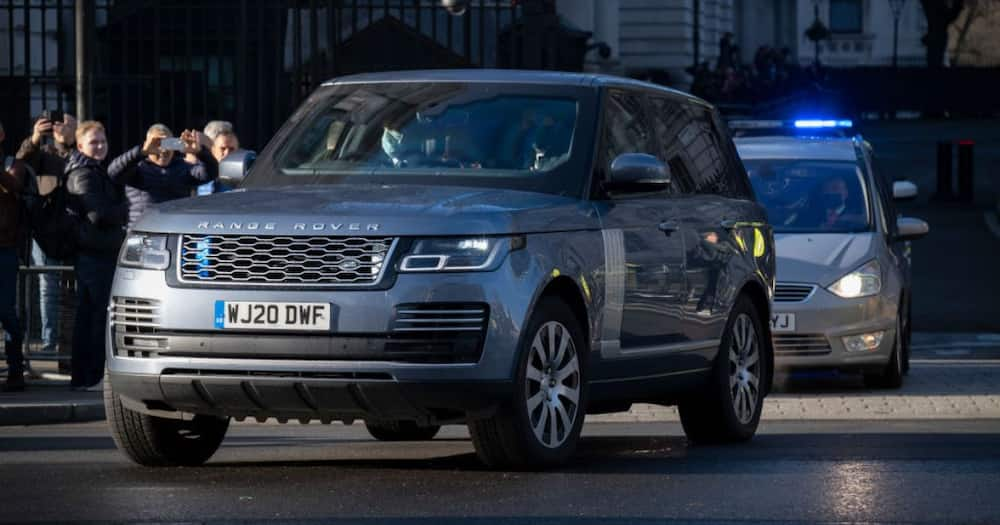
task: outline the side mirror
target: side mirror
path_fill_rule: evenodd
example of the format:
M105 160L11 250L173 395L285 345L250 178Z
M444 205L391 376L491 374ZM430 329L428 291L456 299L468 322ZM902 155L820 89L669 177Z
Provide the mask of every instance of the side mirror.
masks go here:
M929 227L928 223L920 219L905 217L900 217L897 221L897 240L916 240L926 235L929 231Z
M669 167L652 155L640 153L625 153L617 157L612 161L608 180L605 186L609 191L653 191L667 187L671 182Z
M224 158L219 164L219 179L221 183L227 186L232 187L238 186L244 179L256 157L256 153L250 150L237 150Z
M893 183L893 198L896 200L911 200L916 198L918 193L918 189L916 185L909 181L897 181Z

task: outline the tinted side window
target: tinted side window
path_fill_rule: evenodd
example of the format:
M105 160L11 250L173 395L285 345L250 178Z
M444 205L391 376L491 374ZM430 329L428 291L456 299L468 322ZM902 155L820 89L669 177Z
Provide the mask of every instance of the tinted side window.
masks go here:
M684 104L666 97L656 96L650 97L651 120L656 141L657 157L669 166L673 183L671 185L675 192L682 193L695 193L695 185L691 172L693 166L690 160L686 158L686 152L677 136L689 125L690 115L684 109Z
M622 91L612 90L607 98L604 119L604 138L603 165L606 169L617 156L626 153L654 153L651 148L651 138L650 127L641 95Z
M717 143L710 115L704 108L690 104L684 104L684 109L689 115L688 123L677 137L689 160L691 173L697 193L719 193L718 189L725 173L722 155Z
M880 217L887 233L891 235L895 234L897 230L896 221L898 217L894 201L892 195L892 183L880 172L870 173L874 171L871 157L863 151L859 151L859 162L865 171L872 175L871 179L873 180L878 202L879 200Z
M725 193L728 197L754 200L753 193L748 176L727 128L723 123L717 112L712 112L713 123L722 153L726 174L726 183Z

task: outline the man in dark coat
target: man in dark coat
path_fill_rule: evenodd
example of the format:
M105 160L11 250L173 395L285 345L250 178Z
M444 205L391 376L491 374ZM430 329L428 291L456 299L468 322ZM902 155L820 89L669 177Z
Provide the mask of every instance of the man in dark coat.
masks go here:
M47 194L58 182L64 182L66 162L75 148L76 119L71 114L64 114L62 120L52 121L44 116L37 119L33 127L32 135L22 142L16 156L32 169L38 178L38 189L41 194ZM42 350L52 352L57 350L59 335L59 307L61 296L60 273L48 272L39 275L39 284ZM31 251L31 261L33 266L61 266L69 263L46 255L37 242L32 242Z
M218 164L209 149L200 144L200 137L196 131L186 130L181 134L179 145L173 140L171 130L162 124L155 124L149 128L144 143L131 149L113 160L108 169L108 174L116 183L125 185L129 204L129 228L134 225L150 205L167 201L191 196L197 186L215 180L218 174ZM184 161L184 153L193 155L198 159L194 164Z
M0 146L0 321L6 334L5 351L8 369L7 378L2 388L5 392L21 391L25 388L24 377L23 335L17 314L16 301L17 277L19 265L17 253L19 230L19 196L24 186L24 167L21 161L6 158ZM0 123L0 144L4 139L4 130Z
M66 166L68 202L68 211L80 218L76 271L78 303L73 337L71 386L76 390L102 390L105 359L105 334L107 322L107 312L117 255L125 235L128 207L123 187L110 178L101 163L107 155L107 142L103 125L95 120L80 123L76 132L77 150L73 152Z

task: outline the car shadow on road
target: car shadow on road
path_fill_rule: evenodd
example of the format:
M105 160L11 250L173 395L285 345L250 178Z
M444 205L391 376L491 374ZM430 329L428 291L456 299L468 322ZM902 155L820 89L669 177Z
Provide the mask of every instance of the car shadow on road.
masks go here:
M257 468L290 474L287 469L334 469L356 471L448 471L501 476L512 473L525 476L592 474L728 474L745 472L749 469L794 473L802 468L804 462L831 462L958 461L983 462L980 467L994 473L1000 460L1000 423L996 433L929 433L909 432L887 433L810 433L760 434L749 443L708 446L691 445L684 436L603 436L583 438L575 455L566 466L544 471L491 470L482 465L474 453L447 454L429 458L384 457L383 444L371 443L363 452L377 457L355 457L340 459L212 462L202 468L219 470Z
M981 366L929 365L911 368L900 389L874 388L866 386L861 373L820 370L800 370L790 373L781 371L775 375L773 393L781 395L833 394L850 397L881 396L1000 396L1000 366Z

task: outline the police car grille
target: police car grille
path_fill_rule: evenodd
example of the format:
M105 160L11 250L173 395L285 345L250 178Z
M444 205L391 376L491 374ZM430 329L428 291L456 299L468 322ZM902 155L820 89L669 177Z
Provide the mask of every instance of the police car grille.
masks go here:
M800 302L806 300L813 292L816 286L807 284L779 283L775 285L775 291L774 302Z
M178 267L180 281L190 283L213 283L259 285L370 286L378 283L396 242L392 237L263 236L247 235L182 235L180 242Z
M774 334L772 338L774 345L775 354L779 355L802 356L809 356L830 354L832 350L826 337L821 334Z

